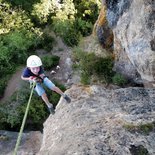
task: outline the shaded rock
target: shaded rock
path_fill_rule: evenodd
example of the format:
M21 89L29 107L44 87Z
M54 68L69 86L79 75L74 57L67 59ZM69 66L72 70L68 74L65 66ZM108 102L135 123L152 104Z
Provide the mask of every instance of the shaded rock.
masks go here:
M112 50L113 46L113 33L109 26L106 15L107 15L107 9L106 5L103 5L101 9L100 13L96 22L94 26L93 34L96 34L100 43L101 44L103 48L110 50Z
M152 87L151 83L152 81L153 83L155 74L154 70L154 66L155 60L153 48L151 48L150 43L153 39L154 35L154 30L147 25L151 22L153 27L154 27L155 19L151 18L154 16L150 14L152 14L155 7L155 3L153 1L149 3L144 2L140 1L132 1L129 8L128 12L123 12L122 16L120 16L119 21L118 19L117 25L113 30L115 37L114 48L115 46L115 52L116 58L115 69L120 71L128 77L128 78L133 79L136 81L135 79L142 79L145 86L148 87Z
M117 24L117 23L119 19L123 14L123 13L128 12L129 7L130 9L130 5L131 5L133 0L105 0L105 1L104 5L105 3L107 7L107 18L109 26L112 28L118 25Z
M154 80L155 74L155 56L154 52L155 24L155 1L150 0L146 1L136 0L103 0L103 8L107 8L105 13L101 8L101 12L100 16L106 18L106 19L101 21L105 21L107 20L108 26L112 29L114 38L113 37L114 42L113 42L115 61L115 65L114 70L121 73L131 81L139 84L143 84L147 87L153 87ZM102 22L102 26L105 28L107 27L106 22ZM106 34L100 32L99 39L101 34L106 39ZM106 12L106 16L105 15Z

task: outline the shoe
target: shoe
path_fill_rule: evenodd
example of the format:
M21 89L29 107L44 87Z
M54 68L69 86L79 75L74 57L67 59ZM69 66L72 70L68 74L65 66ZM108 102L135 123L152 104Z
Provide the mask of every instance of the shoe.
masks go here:
M66 103L70 103L71 101L70 97L68 97L65 93L64 99L68 102Z
M48 109L49 113L53 115L55 114L55 111L52 104L50 105L52 106L48 107Z

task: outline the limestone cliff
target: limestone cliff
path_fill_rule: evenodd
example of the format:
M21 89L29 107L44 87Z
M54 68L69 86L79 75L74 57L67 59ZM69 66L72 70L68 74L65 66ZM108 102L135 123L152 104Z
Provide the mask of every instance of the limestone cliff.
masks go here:
M152 87L155 79L155 21L155 0L103 0L103 8L107 8L104 12L102 9L96 24L96 32L101 32L98 34L99 40L102 36L103 45L106 44L107 35L110 30L106 32L104 31L105 23L103 17L105 18L106 13L106 19L108 22L109 29L110 27L113 32L113 40L114 40L113 44L115 59L115 70L122 73L131 80L138 83L142 82L147 87Z
M134 88L119 89L113 90L109 90L101 86L94 85L88 87L78 86L74 86L66 92L71 95L72 101L70 104L65 103L64 99L61 99L56 109L55 115L50 115L46 122L44 123L43 140L41 148L37 155L136 155L140 155L138 152L144 153L146 155L155 155L155 124L154 120L155 116L155 106L154 89Z
M43 138L42 144L40 150L37 155L143 155L155 155L155 107L155 89L151 88L128 88L108 90L102 85L99 86L95 85L86 87L77 85L73 85L67 92L71 96L72 100L71 104L66 104L62 97L58 104L55 115L50 115L46 122L44 123ZM152 87L154 82L155 70L155 1L153 0L103 0L103 5L100 14L94 27L94 35L98 36L99 40L103 47L112 50L115 57L115 70L124 74L130 80L137 83L143 83L147 87Z

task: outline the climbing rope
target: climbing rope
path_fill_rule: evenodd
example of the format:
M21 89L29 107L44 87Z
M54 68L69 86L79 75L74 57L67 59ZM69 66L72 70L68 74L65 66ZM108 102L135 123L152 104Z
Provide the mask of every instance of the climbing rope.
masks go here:
M27 106L24 117L22 123L19 134L17 140L13 155L17 155L17 151L21 140L21 138L25 124L28 112L30 105L31 100L34 88L36 84L34 81L33 83L30 95L27 105Z

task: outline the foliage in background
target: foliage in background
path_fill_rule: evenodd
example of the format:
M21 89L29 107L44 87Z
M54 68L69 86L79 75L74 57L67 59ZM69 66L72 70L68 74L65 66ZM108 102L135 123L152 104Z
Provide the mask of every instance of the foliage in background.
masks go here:
M91 34L93 26L98 15L99 11L99 1L97 5L97 2L92 0L91 1L87 1L65 0L67 1L63 1L61 5L60 3L60 7L62 5L64 6L59 8L58 14L57 12L55 16L56 17L52 16L53 21L52 23L54 30L57 34L61 36L65 43L69 46L73 46L78 45L81 36L87 36Z
M10 0L12 1L8 0L3 0L8 3L10 3L14 8L18 7L23 9L21 10L25 10L27 12L31 12L32 8L33 10L33 5L38 2L40 2L40 0L32 0L34 1L30 0Z
M41 39L39 43L38 45L37 43L37 48L44 49L48 52L50 52L53 48L53 44L56 43L53 37L48 34L44 32L41 37Z
M127 79L124 79L126 78L122 75L118 73L116 73L112 78L112 82L117 85L122 86L123 86L127 83Z
M113 63L113 58L109 56L110 57L101 58L103 57L96 57L97 60L96 61L94 65L94 71L96 75L100 76L105 79L106 82L109 83L112 81L112 76L114 76L113 66L114 62Z
M59 63L60 57L59 57L55 55L46 55L48 56L43 56L42 59L43 65L45 70L49 70L53 68L51 67L54 67L58 65Z
M24 62L25 58L28 54L29 51L28 51L30 47L35 46L36 46L37 43L39 39L36 34L27 30L22 29L20 30L11 31L11 32L7 34L2 37L0 37L1 43L3 43L3 47L4 46L8 48L9 57L7 58L10 59L10 63L15 61L16 64L20 64Z
M5 91L5 88L9 79L10 76L6 75L7 76L0 77L0 98L2 98Z
M92 32L93 23L86 20L82 20L81 17L80 18L76 18L74 22L74 28L77 32L81 33L82 36L87 36L91 34Z
M25 63L25 57L27 57L29 51L28 51L32 46L36 46L38 40L36 39L38 38L36 34L30 31L23 29L19 30L11 31L9 33L1 35L0 38L0 80L5 82L0 82L0 91L2 96L3 94L6 86L7 78L8 74L12 74L15 70L17 66L17 65Z
M57 35L59 35L68 46L72 46L77 45L79 41L81 36L87 36L91 34L93 26L98 16L101 3L100 2L95 0L87 1L66 0L60 1L50 0L52 1L47 0L43 0L33 5L34 6L31 15L36 19L37 23L37 25L41 25L45 24L52 25L53 30L55 31Z
M74 54L73 58L76 63L78 63L80 69L82 73L81 74L81 82L85 84L89 84L90 80L90 79L92 76L93 75L97 76L101 79L107 83L110 83L112 81L112 77L114 74L113 69L112 71L113 65L113 61L112 57L106 57L104 58L96 56L94 53L90 53L84 52L80 49L76 48L74 48Z
M35 4L34 4L32 12L32 14L36 19L37 17L38 22L40 22L40 24L45 23L46 23L46 22L51 20L50 18L56 17L57 18L62 21L68 19L74 18L75 10L74 3L73 5L73 0L65 0L61 1L49 0L41 0L41 1Z
M26 27L26 29L31 29L35 25L36 27L41 26L52 25L57 34L61 36L64 41L67 45L72 46L77 45L80 39L81 35L86 36L92 33L92 28L98 16L101 3L99 0L82 1L76 0L65 0L61 1L49 0L34 0L33 2L29 0L27 1L20 0L16 0L12 1L8 1L9 3L4 3L4 2L8 2L3 0L3 4L2 6L1 4L0 18L4 20L0 26L0 29L1 33L6 33L14 29L22 29L20 28ZM32 22L29 21L33 21L32 25Z
M4 3L3 1L0 6L0 18L1 20L0 25L0 29L1 39L2 37L6 44L6 47L9 43L9 49L11 45L12 50L25 50L29 49L30 45L31 47L33 43L35 47L37 45L40 38L42 34L41 30L39 28L35 27L28 15L29 14L19 8L12 8L9 3ZM11 38L11 39L8 38L12 37ZM7 40L8 39L10 40Z
M12 66L13 68L11 61L10 53L10 49L8 47L4 46L3 42L1 40L0 45L0 78L4 76L4 74L6 74L11 73L9 72L13 69Z
M52 25L53 30L57 33L56 34L63 38L63 40L67 45L73 47L71 46L78 45L79 39L80 41L81 33L75 29L74 24L72 21L68 20L61 21L58 19L53 19L53 27Z
M0 107L0 118L1 116L0 123L0 130L4 129L13 130L19 130L20 127L25 113L25 111L29 97L30 93L29 85L28 82L24 82L21 89L15 92L13 95L10 100L9 100L4 104ZM34 90L34 92L30 105L30 109L29 110L27 119L26 123L25 128L38 130L36 129L41 129L43 123L49 115L47 108L45 104L42 100L41 97L38 96ZM60 98L60 95L57 94L46 88L45 89L49 98L49 101L54 104L54 108L56 106ZM63 91L67 89L62 85L57 82L55 83L61 90L62 88Z
M90 23L93 23L94 24L98 17L99 12L101 5L101 1L99 0L88 0L90 1L81 0L83 1L79 0L73 0L75 7L75 8L77 11L76 16L75 14L75 18L81 18L81 20L86 21Z
M25 63L25 58L33 52L34 54L34 50L39 47L38 46L38 45L42 45L42 47L46 49L46 48L50 49L49 48L50 45L52 49L52 45L53 41L52 39L47 37L47 35L42 35L41 29L34 27L34 25L29 17L27 13L20 8L14 7L13 9L12 6L8 3L5 2L7 1L1 1L0 4L0 21L1 19L0 26L0 75L1 81L5 81L4 82L0 82L0 88L1 96L3 95L5 88L7 80L5 80L5 78L8 74L12 74L14 70L15 70L17 65ZM47 39L48 38L46 45L43 41L43 40ZM15 3L18 1L14 1Z
M88 74L84 72L82 72L81 75L81 83L85 85L89 85L91 82L91 78L92 74L91 76Z
M43 1L39 1L39 2L34 4L33 7L33 9L31 11L31 15L35 17L33 18L37 19L35 20L39 22L36 22L42 24L47 22L50 15L50 14L54 13L54 12L56 9L56 4L55 6L56 0L55 3L51 0L41 0Z
M96 77L101 82L107 83L112 83L120 86L124 86L127 82L127 81L124 76L120 74L113 71L113 66L114 62L113 61L113 57L110 56L106 57L99 57L97 56L93 53L92 52L90 53L82 51L81 49L77 47L78 48L74 48L73 59L74 62L73 69L79 69L81 73L81 82L84 84L90 84L93 78Z
M19 9L15 8L16 9L11 8L11 6L7 3L2 3L0 6L0 20L1 18L0 27L0 34L10 33L8 32L12 31L22 29L32 30L33 24L30 20L28 16L27 17L26 12L18 8Z

